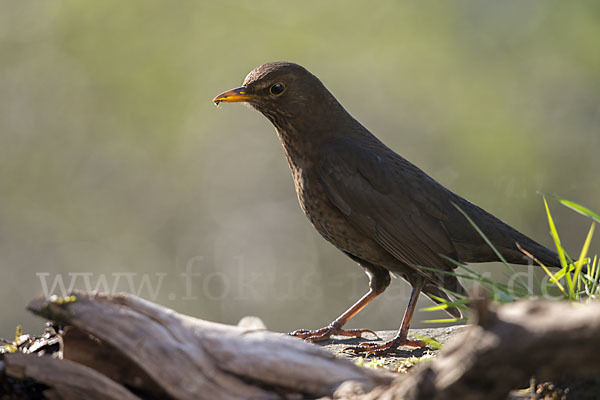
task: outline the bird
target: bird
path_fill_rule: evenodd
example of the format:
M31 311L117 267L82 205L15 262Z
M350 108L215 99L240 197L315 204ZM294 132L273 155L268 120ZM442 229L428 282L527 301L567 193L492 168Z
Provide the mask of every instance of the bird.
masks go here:
M477 226L507 262L515 264L527 264L531 261L521 252L521 248L532 254L545 266L560 267L559 257L556 253L526 236L486 211L443 186L420 169L387 146L351 115L316 76L298 64L280 61L267 63L254 68L246 77L240 87L223 92L212 100L217 105L223 102L245 102L265 116L274 126L288 162L301 208L318 233L363 268L369 279L369 290L340 316L321 329L299 329L288 334L313 342L328 340L334 335L359 338L368 333L377 335L370 329L343 329L346 323L389 286L392 276L399 276L411 285L411 293L398 331L394 338L384 343L364 342L346 349L369 355L382 355L401 346L425 347L424 341L408 339L409 328L419 294L423 293L435 302L452 301L448 293L466 297L466 291L452 272L458 264L500 261L499 257L472 225ZM458 307L449 307L445 310L455 318L463 317Z

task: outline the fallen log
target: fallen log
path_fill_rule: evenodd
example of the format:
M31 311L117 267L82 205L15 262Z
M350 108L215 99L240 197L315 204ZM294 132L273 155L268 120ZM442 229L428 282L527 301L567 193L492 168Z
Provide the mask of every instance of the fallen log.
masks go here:
M52 367L45 369L43 376L34 367L28 368L28 358L33 366L39 363L36 355L8 354L4 360L6 373L12 377L31 378L63 393L62 381L67 376L73 387L84 387L92 382L90 370L107 378L113 383L112 389L129 391L131 396L139 395L145 398L200 399L279 399L283 397L318 397L331 395L340 384L347 381L355 382L365 391L390 382L393 378L357 366L348 360L338 358L318 347L289 336L262 330L253 330L209 322L183 315L131 295L121 294L112 296L74 292L73 296L51 300L41 298L34 301L28 307L31 311L64 326L63 361L52 359ZM88 386L91 391L99 388Z
M374 399L392 399L415 400L419 399L446 400L460 399L467 400L505 400L511 390L521 387L534 375L538 381L551 381L567 377L600 378L600 302L585 305L544 301L522 301L501 306L494 310L484 301L475 302L476 322L450 339L434 361L419 367L412 373L398 378L388 387L380 387L365 395L347 396L363 400ZM587 398L600 398L600 384L595 387L596 396ZM340 389L338 396L344 395Z
M37 383L46 398L55 399L95 398L116 399L279 399L284 398L393 399L506 399L509 391L525 384L533 374L541 379L554 379L568 373L572 376L600 376L600 363L596 360L600 343L600 303L577 306L561 302L525 301L492 308L485 302L474 302L476 318L473 324L459 331L444 347L435 360L418 366L409 374L393 376L383 371L358 367L351 361L336 357L317 346L277 333L218 324L189 317L131 295L109 295L74 292L73 296L48 300L41 298L29 304L29 310L62 326L62 359L32 354L5 354L0 364L3 375L11 379Z

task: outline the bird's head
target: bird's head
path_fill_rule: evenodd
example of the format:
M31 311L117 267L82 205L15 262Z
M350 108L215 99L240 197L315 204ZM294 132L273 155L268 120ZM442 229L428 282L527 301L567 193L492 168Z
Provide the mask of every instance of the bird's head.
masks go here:
M248 74L241 87L236 88L222 93L212 100L217 105L222 102L246 102L266 116L277 127L293 125L295 120L305 120L310 119L311 114L317 113L328 103L337 103L318 78L301 66L290 62L272 62L257 67Z

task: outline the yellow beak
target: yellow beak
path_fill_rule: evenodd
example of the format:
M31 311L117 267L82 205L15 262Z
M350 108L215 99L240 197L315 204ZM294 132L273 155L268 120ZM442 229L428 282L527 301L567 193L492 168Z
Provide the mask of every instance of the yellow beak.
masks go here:
M221 102L244 102L256 96L246 94L246 88L242 86L242 87L237 88L229 90L220 94L213 99L213 101L217 106Z

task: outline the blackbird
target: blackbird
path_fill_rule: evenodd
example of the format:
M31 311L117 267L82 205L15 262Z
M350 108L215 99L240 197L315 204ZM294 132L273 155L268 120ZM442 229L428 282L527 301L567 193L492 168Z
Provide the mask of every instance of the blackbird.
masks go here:
M369 290L364 296L326 327L315 330L298 330L289 334L314 342L328 339L332 334L360 338L365 333L375 333L367 329L342 329L346 323L389 285L391 273L400 276L412 286L411 295L398 332L394 339L383 344L363 343L348 349L369 354L382 354L403 345L419 347L426 345L422 341L408 339L407 334L418 296L422 292L436 302L450 299L445 290L465 296L465 290L455 276L443 273L457 267L451 260L463 263L499 261L498 256L460 211L465 212L487 237L508 263L527 264L528 260L518 248L517 244L548 266L559 266L559 259L556 253L537 243L479 207L447 189L418 168L385 145L347 112L316 76L297 64L286 62L272 62L257 67L248 74L241 87L227 91L214 98L213 102L246 102L269 119L276 129L290 167L301 208L316 230L327 240L359 264L369 277ZM462 317L458 308L446 308L447 312L456 317Z

